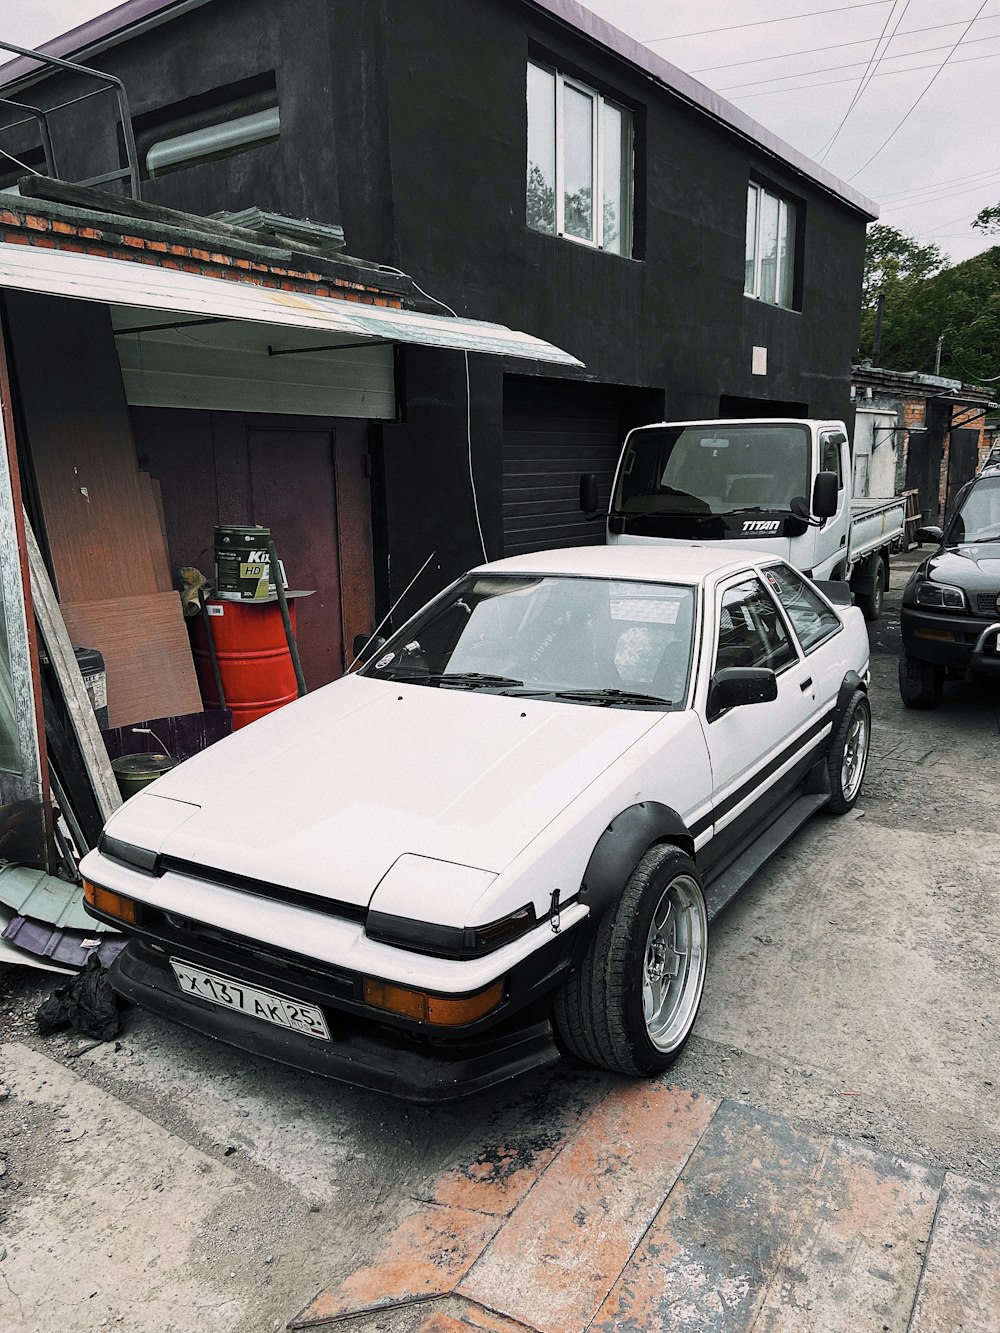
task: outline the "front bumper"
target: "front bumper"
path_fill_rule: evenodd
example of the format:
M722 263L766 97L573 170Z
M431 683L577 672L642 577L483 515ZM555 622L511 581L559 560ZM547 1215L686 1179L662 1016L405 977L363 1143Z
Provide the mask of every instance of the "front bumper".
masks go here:
M901 614L901 629L904 648L911 657L962 672L967 676L984 675L1000 675L1000 622L989 622L966 615L952 615L927 612L919 608L904 605Z
M375 1021L359 1018L324 1007L333 1040L326 1042L181 994L166 956L140 939L133 939L111 967L110 978L115 991L145 1008L223 1043L304 1071L415 1102L446 1102L487 1090L558 1058L548 1018L535 1013L530 1021L523 1010L480 1035L427 1041ZM288 991L287 984L243 968L240 975L264 988ZM182 957L218 969L218 961L184 948Z

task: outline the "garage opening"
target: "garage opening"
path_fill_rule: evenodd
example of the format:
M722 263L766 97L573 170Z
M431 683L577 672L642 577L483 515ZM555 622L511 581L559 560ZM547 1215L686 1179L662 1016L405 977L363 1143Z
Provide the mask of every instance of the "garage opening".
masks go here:
M662 391L505 375L503 431L503 517L504 555L511 555L563 546L599 545L606 539L603 521L588 520L579 509L579 477L584 471L596 474L602 512L606 512L621 447L628 429L663 418L664 400Z

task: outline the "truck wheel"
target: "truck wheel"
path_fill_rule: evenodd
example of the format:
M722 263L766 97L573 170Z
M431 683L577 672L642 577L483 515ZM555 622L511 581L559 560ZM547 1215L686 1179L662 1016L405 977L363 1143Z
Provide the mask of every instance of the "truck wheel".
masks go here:
M832 736L827 761L831 790L831 795L826 807L832 814L844 814L853 808L860 793L869 753L871 730L871 711L867 695L859 689L852 697L850 703Z
M884 556L880 555L876 557L873 571L871 592L858 593L855 597L856 603L862 611L866 620L870 622L878 621L883 608L885 591L888 584L888 573L887 564Z
M659 846L648 849L631 875L616 905L605 914L579 968L570 975L556 996L552 1020L559 1045L576 1058L611 1071L636 1076L656 1073L669 1067L678 1058L691 1033L704 989L708 942L707 909L695 863L675 846Z
M943 693L944 671L942 667L913 657L903 649L898 657L898 678L900 695L906 707L914 709L934 709L940 704Z

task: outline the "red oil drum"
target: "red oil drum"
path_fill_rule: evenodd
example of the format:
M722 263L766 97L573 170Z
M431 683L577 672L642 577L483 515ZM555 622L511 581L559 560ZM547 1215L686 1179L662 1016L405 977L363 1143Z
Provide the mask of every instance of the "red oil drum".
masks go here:
M298 697L297 682L286 639L278 601L256 602L210 598L205 605L210 620L227 707L232 711L232 724L235 731ZM206 631L205 618L197 615L191 622L193 656L203 702L207 708L219 708ZM289 612L293 633L296 623L294 601L289 601Z

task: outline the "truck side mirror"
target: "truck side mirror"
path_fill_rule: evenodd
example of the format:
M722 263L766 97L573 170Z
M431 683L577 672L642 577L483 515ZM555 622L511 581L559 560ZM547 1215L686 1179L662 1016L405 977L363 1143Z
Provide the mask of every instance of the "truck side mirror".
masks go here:
M820 519L827 519L836 514L838 506L838 484L837 473L830 471L821 471L816 475L814 486L811 509L813 514Z
M591 514L597 511L599 507L599 501L596 475L591 473L581 475L580 480L579 500L580 508L584 513Z

